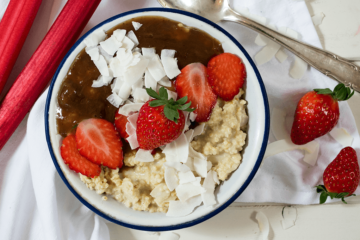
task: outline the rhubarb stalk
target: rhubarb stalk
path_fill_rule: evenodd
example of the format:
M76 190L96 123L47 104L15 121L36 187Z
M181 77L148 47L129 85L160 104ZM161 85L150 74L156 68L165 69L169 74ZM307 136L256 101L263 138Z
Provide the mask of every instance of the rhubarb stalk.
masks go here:
M66 4L47 34L18 77L0 106L0 151L5 144L40 95L54 74L58 66L65 55L78 38L87 23L101 1L102 0L68 0Z

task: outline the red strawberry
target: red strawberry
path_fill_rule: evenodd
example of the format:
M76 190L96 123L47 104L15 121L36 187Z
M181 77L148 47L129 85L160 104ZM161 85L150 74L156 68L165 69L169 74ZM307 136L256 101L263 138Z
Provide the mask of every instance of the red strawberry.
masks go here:
M206 68L203 64L199 63L193 63L188 65L181 70L181 74L177 76L175 84L176 90L179 98L187 96L188 100L192 102L191 107L197 109L193 112L197 114L196 122L205 122L209 120L211 112L216 103L217 97L212 91L210 86L208 83L206 75Z
M76 141L80 154L96 164L101 164L110 168L114 169L122 167L123 162L123 158L122 143L115 128L113 124L103 119L98 119L92 118L80 122L77 128L76 133Z
M115 117L115 121L114 123L116 128L119 133L120 137L125 139L129 137L128 133L126 131L126 124L129 122L126 116L123 115L116 112Z
M238 94L240 89L243 85L247 76L245 66L242 61L239 57L233 54L229 53L224 53L214 57L208 62L207 71L208 77L208 81L214 93L221 98L226 101L230 101Z
M77 148L75 136L74 134L71 134L64 138L62 144L60 148L61 155L66 165L67 164L68 165L70 169L92 178L96 176L100 176L101 170L100 166L90 161L84 157L80 155L80 154Z
M320 204L324 203L329 195L332 199L335 198L341 198L344 203L346 203L343 197L352 196L356 189L359 184L360 178L359 169L359 165L356 153L354 149L350 147L346 147L342 149L335 159L328 165L324 172L323 177L324 185L317 186L317 192L321 193L320 198Z
M147 94L156 99L150 100L143 105L140 110L137 122L137 128L136 130L137 138L140 148L146 150L151 150L171 142L178 138L181 134L185 125L185 117L182 111L192 111L194 110L189 108L192 102L185 104L187 101L187 96L176 101L172 99L168 100L168 94L165 88L161 87L158 94L150 88L146 88Z
M295 116L291 132L291 138L293 143L299 145L305 144L331 131L333 127L337 124L340 115L338 101L346 100L350 98L354 93L343 84L339 84L335 87L334 92L329 89L314 89L314 91L306 93L300 100L295 111Z

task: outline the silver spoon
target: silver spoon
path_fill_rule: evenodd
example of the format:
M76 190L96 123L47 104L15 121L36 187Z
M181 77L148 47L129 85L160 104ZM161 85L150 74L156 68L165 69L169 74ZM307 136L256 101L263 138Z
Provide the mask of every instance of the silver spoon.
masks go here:
M260 33L278 43L289 50L309 64L324 74L350 87L360 93L360 68L354 64L349 60L340 57L335 54L298 41L273 30L243 16L231 9L227 0L157 0L164 7L169 8L173 8L188 11L197 14L217 23L223 20L236 22L248 27Z

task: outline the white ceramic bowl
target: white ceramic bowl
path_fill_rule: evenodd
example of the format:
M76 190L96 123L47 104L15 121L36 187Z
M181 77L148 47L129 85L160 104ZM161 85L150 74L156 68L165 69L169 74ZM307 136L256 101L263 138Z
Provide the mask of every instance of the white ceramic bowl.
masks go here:
M141 9L128 12L115 16L101 23L92 29L79 39L67 54L61 63L51 83L47 99L45 113L46 136L50 153L56 168L59 174L72 193L85 205L97 214L110 221L131 228L148 231L166 231L188 227L197 224L210 218L224 209L234 201L245 189L251 181L260 165L265 152L269 131L269 110L266 92L260 75L251 58L242 46L226 31L212 22L197 15L182 11L162 8L152 8L150 9ZM161 16L201 29L220 41L225 52L231 52L241 57L246 67L247 73L246 94L245 98L248 102L249 126L247 141L247 145L243 153L243 160L238 169L232 173L231 177L220 185L215 192L218 203L214 208L201 206L195 209L193 213L184 217L167 217L162 213L153 213L136 211L111 198L107 201L103 201L100 196L94 191L89 190L76 173L70 170L64 163L60 155L61 137L57 132L56 120L57 94L63 80L76 56L85 46L83 40L98 27L108 30L125 21L138 16Z

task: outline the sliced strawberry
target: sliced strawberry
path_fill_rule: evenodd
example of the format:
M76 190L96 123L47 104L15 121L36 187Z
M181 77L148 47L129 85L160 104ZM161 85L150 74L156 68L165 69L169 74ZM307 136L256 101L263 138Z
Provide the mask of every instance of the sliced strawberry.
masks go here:
M126 124L129 122L126 116L123 115L116 112L115 117L115 121L114 123L116 128L120 135L120 137L125 139L129 137L128 133L126 131Z
M193 112L197 114L196 122L205 122L209 120L212 110L216 103L217 97L212 91L210 86L207 81L206 68L203 64L199 63L193 63L188 65L181 70L181 74L177 76L175 84L179 99L186 96L188 97L188 102L192 101L191 107L197 109Z
M83 120L78 126L76 132L76 141L80 154L96 164L101 164L110 168L115 169L122 166L123 154L122 147L122 143L115 128L113 124L103 119L97 119L93 118L91 119Z
M239 92L240 89L243 85L246 78L246 71L245 66L242 61L239 57L233 54L229 53L224 53L212 58L208 63L207 71L209 84L216 95L222 98L223 100L228 101L232 100Z
M67 164L68 165L70 169L87 176L92 178L96 176L100 176L101 170L100 166L90 161L84 157L80 155L80 154L77 148L75 136L74 134L71 134L64 138L62 144L60 148L61 155L66 165Z

